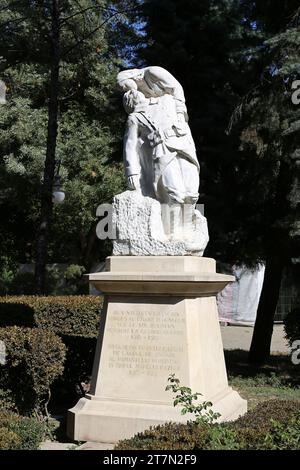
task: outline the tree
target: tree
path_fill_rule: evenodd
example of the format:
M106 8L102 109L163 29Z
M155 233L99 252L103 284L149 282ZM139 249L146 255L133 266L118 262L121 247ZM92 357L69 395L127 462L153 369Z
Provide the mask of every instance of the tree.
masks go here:
M126 24L125 11L132 9L133 2L112 2L88 0L72 1L24 1L7 3L0 11L0 31L2 43L2 74L9 88L9 102L2 117L1 151L4 156L1 171L8 195L13 193L11 185L15 185L15 198L20 202L19 183L29 189L28 199L22 200L29 205L19 210L33 233L33 225L39 227L36 247L38 292L44 291L46 253L50 250L49 260L66 261L74 258L88 269L95 250L96 239L91 234L95 225L95 212L97 205L107 199L122 186L121 168L113 164L111 174L107 174L107 164L115 158L120 147L121 127L122 118L115 94L114 78L121 64L123 52L115 48L121 32L116 28L118 20L122 27L122 36L126 35L130 29ZM53 211L52 196L53 180L58 159L62 161L61 170L66 190L73 191L67 195L66 205L54 209L54 237L48 238ZM77 216L68 201L80 201L85 196L84 205ZM39 223L36 190L41 189L41 202ZM68 207L68 224L63 224L61 218ZM55 232L58 228L64 232L64 236ZM80 225L76 234L75 221ZM8 185L7 175L13 175ZM60 244L65 238L69 243ZM108 24L112 28L108 35ZM12 231L17 225L11 224Z
M205 208L209 223L211 240L206 254L213 256L219 260L252 266L260 262L266 262L266 274L255 328L250 357L252 361L264 361L269 355L273 321L278 298L282 270L298 246L297 185L297 159L298 151L296 143L298 112L290 101L292 80L298 75L299 34L295 12L299 2L294 0L257 2L248 0L215 2L177 1L162 0L159 4L160 15L155 14L159 3L155 0L147 0L145 10L149 46L142 55L148 61L167 67L181 82L185 89L193 134L195 139L202 171L200 196ZM234 119L228 120L235 108ZM240 124L234 126L235 117Z
M269 358L275 311L278 300L283 268L288 265L292 256L299 255L300 242L300 192L299 188L300 176L300 162L299 139L297 135L300 129L300 108L295 106L291 99L293 82L300 78L299 59L300 40L298 12L286 30L276 35L266 42L268 65L259 87L246 104L244 112L249 123L243 130L241 135L244 150L256 155L262 162L267 161L273 170L267 174L261 170L260 179L265 178L269 191L267 196L260 204L262 242L264 249L266 261L265 276L250 351L250 361L256 363L263 363Z
M209 221L210 239L206 254L228 262L253 262L253 255L246 259L245 250L236 249L238 221L241 214L236 210L236 187L238 183L235 170L238 166L238 139L234 136L226 136L226 129L233 110L259 73L259 65L253 60L250 65L246 52L250 48L255 49L260 42L260 33L255 30L245 15L245 6L236 0L201 1L193 0L187 2L183 0L146 0L144 10L148 47L141 50L141 57L148 65L155 64L165 67L182 83L186 96L191 129L193 134L201 167L200 200L205 206L205 213Z

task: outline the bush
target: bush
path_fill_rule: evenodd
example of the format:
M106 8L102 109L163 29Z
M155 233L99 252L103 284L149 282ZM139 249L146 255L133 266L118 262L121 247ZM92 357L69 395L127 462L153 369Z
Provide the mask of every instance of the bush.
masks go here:
M286 338L289 342L290 346L292 346L292 343L297 340L300 340L300 304L294 308L286 317L284 320L284 325L286 336Z
M13 450L17 449L30 450L38 449L41 443L47 435L47 426L45 421L41 421L34 417L27 417L21 416L15 413L6 411L2 412L0 410L0 450Z
M272 450L300 450L300 414L291 420L288 425L276 421L272 422L271 430L267 435L265 439L263 449Z
M63 376L59 380L53 387L54 391L60 389L56 395L59 400L67 400L72 404L73 400L84 394L82 383L88 382L91 374L101 311L103 301L101 297L89 296L63 296L53 297L19 296L0 297L0 326L9 326L14 325L30 327L34 326L52 331L60 336L67 348L67 354Z
M102 307L102 297L90 296L57 296L52 297L24 296L6 296L0 298L0 326L9 326L13 325L22 326L35 326L48 329L59 334L89 337L97 337L98 332L100 312Z
M50 387L54 380L63 373L66 348L62 341L55 333L37 328L8 327L6 328L0 328L0 339L5 343L7 356L5 364L0 366L1 368L0 387L12 389L13 399L19 411L28 412L34 409L40 412L47 402L50 395Z
M206 449L209 444L209 425L198 425L192 421L186 424L168 423L151 428L134 436L133 438L121 441L115 447L116 450L176 450Z
M21 440L17 434L13 432L8 430L7 428L1 427L0 428L0 450L15 450L20 449L21 444Z
M12 391L7 389L4 389L6 390L0 388L0 410L9 410L14 411L16 408L15 404L12 398Z
M267 449L272 448L272 442L274 430L277 425L281 425L288 426L290 422L292 426L296 418L297 421L300 411L300 402L289 400L271 400L257 404L255 409L248 412L233 423L228 426L237 432L240 447L244 449ZM287 441L284 445L288 445Z
M174 449L183 450L195 450L199 449L214 450L224 449L228 450L243 449L300 449L300 436L299 432L300 424L300 402L284 400L272 400L260 403L256 408L233 422L218 424L199 424L192 422L185 424L170 423L152 428L136 435L133 438L121 441L116 445L115 450L170 450Z

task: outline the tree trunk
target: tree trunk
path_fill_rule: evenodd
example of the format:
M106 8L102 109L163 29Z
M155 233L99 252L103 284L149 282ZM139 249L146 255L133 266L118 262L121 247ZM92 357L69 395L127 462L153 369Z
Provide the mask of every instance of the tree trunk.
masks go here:
M254 364L261 365L267 361L270 356L274 319L279 296L283 268L287 265L290 258L290 234L286 227L286 214L290 214L290 209L288 197L292 182L291 178L292 174L290 166L285 160L281 160L277 184L275 201L273 219L273 228L270 228L265 238L266 254L266 264L264 281L259 303L255 325L249 355L249 361ZM283 153L287 154L287 149L283 149Z
M274 318L278 301L283 270L285 263L285 261L280 254L275 255L270 255L266 261L264 280L258 308L256 320L252 339L249 357L249 361L254 364L260 365L267 361L270 355Z
M52 19L51 36L52 58L50 77L49 93L48 116L47 141L46 154L43 183L41 193L41 206L40 223L38 229L36 251L36 263L35 267L36 289L38 294L46 294L46 275L47 249L49 233L53 210L52 194L55 170L55 161L57 134L58 118L58 94L59 76L60 54L59 0L52 0Z

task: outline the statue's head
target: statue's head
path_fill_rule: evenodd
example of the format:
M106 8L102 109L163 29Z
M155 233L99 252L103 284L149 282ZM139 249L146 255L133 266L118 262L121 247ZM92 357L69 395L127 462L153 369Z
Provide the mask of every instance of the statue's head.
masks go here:
M128 69L130 70L125 70L119 73L117 77L117 81L119 86L123 91L136 90L137 90L137 83L135 82L142 80L144 75L144 73L143 69Z
M131 89L124 94L123 99L123 104L125 111L129 114L130 114L136 110L137 106L141 105L145 104L144 105L148 103L147 99L142 92L140 92L137 90Z

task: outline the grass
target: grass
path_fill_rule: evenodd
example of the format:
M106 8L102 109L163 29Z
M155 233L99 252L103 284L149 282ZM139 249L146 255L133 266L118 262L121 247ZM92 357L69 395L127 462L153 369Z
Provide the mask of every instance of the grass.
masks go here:
M300 366L293 365L288 355L273 355L265 366L257 368L247 363L247 352L240 350L225 351L225 356L229 381L230 385L239 392L242 397L248 400L248 409L254 408L256 404L262 401L273 399L283 399L300 400Z

